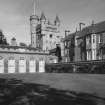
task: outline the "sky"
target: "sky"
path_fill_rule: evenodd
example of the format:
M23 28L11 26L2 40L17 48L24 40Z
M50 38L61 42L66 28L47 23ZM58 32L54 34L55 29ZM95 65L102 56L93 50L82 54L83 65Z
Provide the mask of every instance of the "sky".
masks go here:
M36 14L39 15L40 15L42 11L44 12L47 18L53 22L57 13L58 17L59 16L61 23L62 30L64 33L64 30L70 30L71 32L71 33L75 31L77 27L78 30L79 28L79 27L78 23L81 22L85 23L85 26L90 25L93 19L95 23L103 21L105 21L105 0L35 0L36 2ZM30 29L30 23L29 19L33 12L33 0L0 0L0 28L3 32L7 39L10 44L11 37L15 37L18 43L23 42L27 44L30 44L31 40Z

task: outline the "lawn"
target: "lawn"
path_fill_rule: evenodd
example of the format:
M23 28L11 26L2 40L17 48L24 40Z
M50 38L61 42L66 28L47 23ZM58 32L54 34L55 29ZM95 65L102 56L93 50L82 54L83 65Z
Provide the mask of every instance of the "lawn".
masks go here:
M36 73L34 74L0 74L0 78L16 78L24 81L25 82L39 84L44 85L48 85L52 88L55 88L60 90L64 90L73 91L87 93L92 94L96 96L105 98L105 75L103 74L74 74L76 73L72 74L66 74L60 73L62 74L54 73Z

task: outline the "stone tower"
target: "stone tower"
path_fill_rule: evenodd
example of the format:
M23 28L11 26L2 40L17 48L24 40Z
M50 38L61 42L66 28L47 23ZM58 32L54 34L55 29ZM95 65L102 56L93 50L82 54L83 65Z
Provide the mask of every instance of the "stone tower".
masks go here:
M60 25L60 20L57 14L56 17L54 21L55 22L53 23L59 27Z
M11 40L11 46L17 46L16 38L13 37Z
M38 24L39 19L37 15L36 16L35 7L35 0L34 1L34 11L32 15L30 17L30 25L31 39L31 46L35 48L36 48L36 28Z

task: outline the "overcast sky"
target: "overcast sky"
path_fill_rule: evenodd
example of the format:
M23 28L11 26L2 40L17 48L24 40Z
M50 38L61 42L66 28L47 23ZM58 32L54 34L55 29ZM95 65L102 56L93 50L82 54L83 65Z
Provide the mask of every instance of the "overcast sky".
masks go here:
M53 21L57 13L59 15L63 29L68 29L72 32L75 31L76 27L78 27L78 23L80 22L84 22L87 25L91 24L91 22L93 19L96 23L105 20L105 0L37 0L37 9L36 11L39 16L42 10L43 11L48 19L52 21ZM9 42L12 37L14 37L17 39L18 43L21 42L30 43L30 25L29 18L32 13L33 9L33 0L0 0L0 29L2 29Z

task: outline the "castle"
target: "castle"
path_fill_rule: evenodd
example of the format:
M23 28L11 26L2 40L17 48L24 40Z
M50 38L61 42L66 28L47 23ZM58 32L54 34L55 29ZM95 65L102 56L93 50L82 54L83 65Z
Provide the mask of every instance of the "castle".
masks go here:
M44 15L44 13L43 12L40 18L37 16L35 14L30 17L31 29L31 46L28 46L23 43L20 43L22 44L18 46L16 42L16 39L14 38L11 39L11 43L10 45L8 44L4 35L2 31L0 31L0 73L30 73L41 72L45 72L45 63L52 63L56 61L57 61L57 57L49 54L48 50L54 48L60 41L61 40L56 40L57 38L59 39L59 31L60 21L57 15L56 17L56 21L55 19L54 24L50 24L47 20ZM53 44L54 42L54 46Z
M56 46L58 43L59 45L61 40L60 29L60 20L58 16L57 15L53 23L50 22L46 17L42 11L41 16L37 16L35 12L35 8L34 11L34 12L32 16L30 16L30 24L31 40L31 45L32 47L40 49L44 51L48 51L57 47Z

